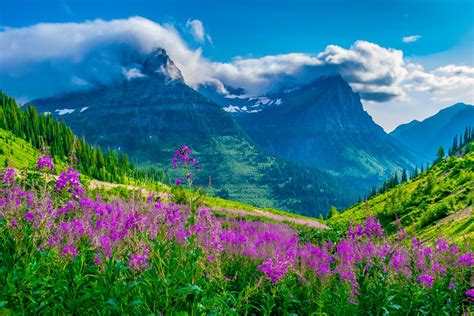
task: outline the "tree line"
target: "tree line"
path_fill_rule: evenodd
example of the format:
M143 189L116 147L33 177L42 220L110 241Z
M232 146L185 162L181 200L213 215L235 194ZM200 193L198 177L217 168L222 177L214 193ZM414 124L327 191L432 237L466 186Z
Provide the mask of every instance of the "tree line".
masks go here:
M372 189L363 199L366 200L383 193L399 185L400 184L417 177L424 172L424 165L422 165L421 168L415 167L411 174L409 176L406 169L401 170L401 175L399 175L399 172L395 172L391 178L385 181L382 186L377 189L375 186ZM451 146L448 150L448 156L453 156L457 154L459 150L463 148L466 145L474 140L474 130L471 126L467 126L462 134L454 136L453 141ZM441 161L446 157L446 153L444 147L440 146L437 152L436 157L432 165L434 165ZM427 164L426 169L427 169L431 166ZM361 201L359 197L359 202Z
M32 106L21 108L12 97L0 92L1 105L0 110L0 128L10 131L16 136L27 141L35 148L63 161L68 161L82 173L98 180L119 183L125 183L129 177L138 180L163 180L164 176L163 172L153 167L142 169L136 167L126 154L120 151L92 146L83 138L78 138L69 126L63 122L55 120L51 115L43 114L38 114L37 110Z

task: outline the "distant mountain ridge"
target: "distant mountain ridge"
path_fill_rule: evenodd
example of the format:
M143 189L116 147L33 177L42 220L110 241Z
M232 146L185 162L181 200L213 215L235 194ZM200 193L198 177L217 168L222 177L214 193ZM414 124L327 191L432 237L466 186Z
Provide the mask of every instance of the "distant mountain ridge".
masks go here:
M390 134L402 143L432 160L435 158L436 152L441 145L446 151L452 144L455 135L461 136L467 126L474 126L474 106L462 103L458 103L441 110L433 116L427 118L420 122L415 120L409 123L401 125L394 130Z
M185 144L192 147L200 163L202 171L198 177L199 185L206 186L212 183L215 192L220 196L261 206L275 207L314 216L325 213L331 204L346 205L355 199L355 193L344 188L335 178L323 172L310 168L304 168L284 162L262 152L249 138L229 114L224 111L222 107L186 85L178 69L163 49L158 49L152 53L139 70L135 70L122 82L92 90L32 101L40 112L48 112L55 117L65 121L78 135L83 136L91 143L103 147L119 148L141 163L157 164L166 170L171 169L171 157L176 146Z
M289 88L260 97L246 98L242 96L214 96L215 102L225 102L224 109L230 112L253 140L271 154L299 164L326 169L343 176L360 179L368 186L380 183L396 170L403 168L410 169L423 160L419 155L415 154L383 131L363 108L360 98L340 75L317 78L308 84ZM213 99L213 94L206 90L204 94Z

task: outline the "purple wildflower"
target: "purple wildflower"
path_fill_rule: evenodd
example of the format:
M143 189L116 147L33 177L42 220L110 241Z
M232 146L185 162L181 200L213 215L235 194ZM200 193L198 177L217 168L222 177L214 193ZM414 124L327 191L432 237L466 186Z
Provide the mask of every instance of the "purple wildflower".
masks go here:
M34 221L33 220L35 216L32 212L29 212L27 213L23 216L28 222Z
M402 229L398 231L397 234L399 240L403 240L407 238L407 233L405 229Z
M147 268L149 268L149 265L147 261L148 255L148 246L145 246L142 250L141 248L141 253L135 253L130 256L129 264L128 265L133 269L139 271L141 271Z
M272 260L274 259L269 259L265 261L264 261L259 268L263 273L265 273L272 283L276 284L288 271L288 267L286 262L284 260L280 259Z
M62 248L63 254L67 256L67 255L71 255L73 258L77 256L77 254L76 247L73 245L67 245Z
M432 287L434 283L434 277L433 277L428 274L423 274L419 276L417 280L419 284L423 286Z
M55 167L50 156L46 155L42 157L38 157L37 164L37 169L39 170L43 170L43 169L51 171L55 171Z
M474 301L474 288L470 288L472 289L468 289L466 292L466 295L469 300Z
M4 172L0 175L0 179L1 177L3 179L3 183L9 183L14 182L16 175L16 173L14 169L10 168L6 168Z
M467 253L465 254L461 254L459 257L458 261L458 265L462 266L471 267L474 265L474 258L472 254L473 253Z

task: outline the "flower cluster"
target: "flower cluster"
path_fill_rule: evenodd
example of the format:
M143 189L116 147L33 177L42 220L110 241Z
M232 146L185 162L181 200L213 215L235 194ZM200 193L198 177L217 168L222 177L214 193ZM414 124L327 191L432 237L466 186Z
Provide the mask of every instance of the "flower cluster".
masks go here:
M76 198L83 196L85 192L79 179L80 177L80 173L76 171L72 168L68 168L67 171L61 173L56 183L56 189L61 190L66 190L70 193Z
M46 155L42 156L44 157L38 157L37 164L37 169L40 170L44 170L51 171L51 172L55 170L55 167L50 156Z
M2 179L3 183L10 183L15 181L16 173L14 169L10 168L6 168L0 175L0 176Z
M7 184L0 188L0 218L7 223L6 227L22 234L24 224L33 227L33 238L29 239L42 249L53 248L66 260L72 260L81 254L81 243L85 242L96 254L95 263L101 265L108 259L125 260L130 268L138 273L152 268L155 242L173 243L182 247L199 247L209 265L240 258L253 262L255 270L273 284L277 284L290 274L296 275L302 280L320 281L322 285L330 278L347 286L351 302L356 303L361 287L358 282L367 271L377 270L387 276L383 280L387 286L393 285L402 286L409 284L427 290L439 282L452 290L466 283L465 275L474 265L472 252L462 253L458 247L440 238L431 248L416 239L391 239L386 237L377 218L369 217L364 224L350 225L346 237L335 243L327 242L319 244L301 243L296 231L283 224L268 223L216 217L207 209L198 209L196 218L190 223L190 207L171 203L155 202L151 199L135 201L115 200L111 202L86 197L79 179L80 174L70 168L59 176L56 185L57 190L66 190L74 194L69 200L54 204L49 197L36 196L32 192L23 190L18 184L12 181L14 174L10 169L2 173L0 180ZM473 289L467 289L466 298L473 299ZM186 148L186 156L190 153Z
M183 145L183 146L176 148L174 154L172 162L174 167L172 168L177 169L179 164L181 164L184 175L185 180L188 185L191 185L193 173L192 174L191 169L198 170L201 168L197 165L198 161L192 156L192 151L189 146ZM181 185L183 182L181 178L177 178L175 182L177 186Z

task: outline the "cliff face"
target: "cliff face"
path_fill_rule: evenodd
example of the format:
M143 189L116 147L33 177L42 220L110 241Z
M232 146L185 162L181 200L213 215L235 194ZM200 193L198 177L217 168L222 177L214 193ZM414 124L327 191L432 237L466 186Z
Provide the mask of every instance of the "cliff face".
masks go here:
M330 170L341 175L365 179L367 185L375 184L398 169L403 168L411 169L415 163L419 163L422 159L383 131L364 110L358 94L354 92L341 76L332 76L319 78L304 86L297 87L266 96L270 100L278 100L278 105L269 105L254 113L240 111L235 114L236 120L256 143L260 145L268 152L284 159L304 165ZM247 109L254 106L246 106Z

